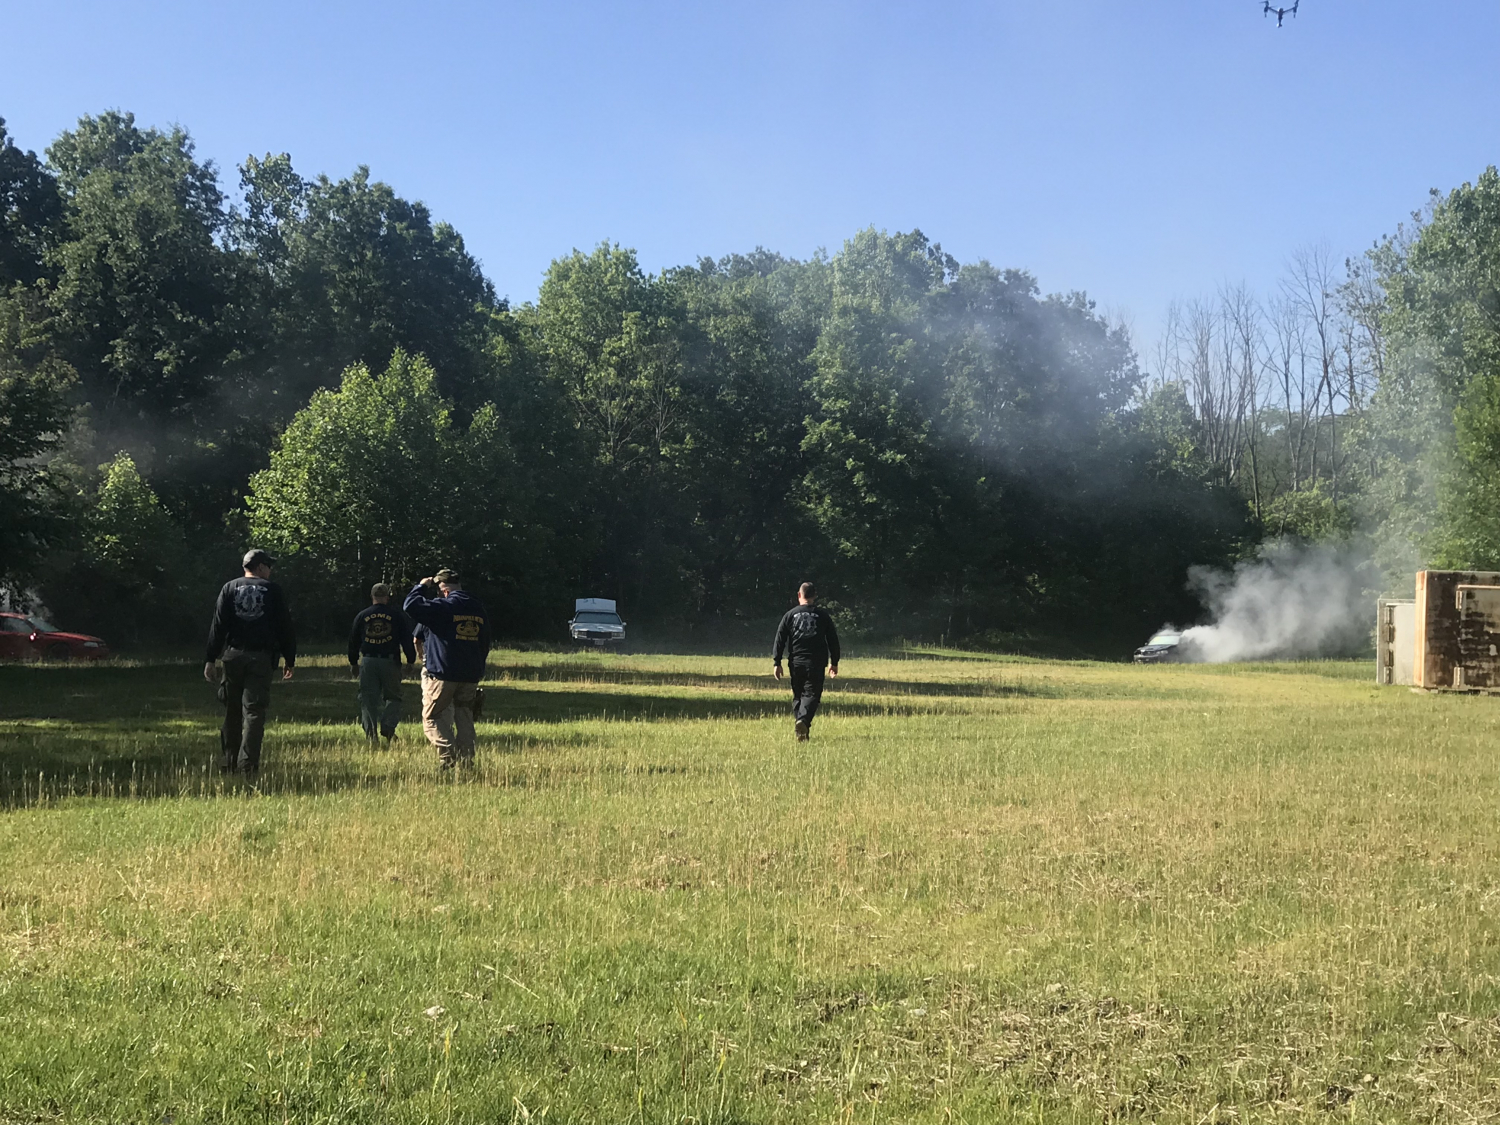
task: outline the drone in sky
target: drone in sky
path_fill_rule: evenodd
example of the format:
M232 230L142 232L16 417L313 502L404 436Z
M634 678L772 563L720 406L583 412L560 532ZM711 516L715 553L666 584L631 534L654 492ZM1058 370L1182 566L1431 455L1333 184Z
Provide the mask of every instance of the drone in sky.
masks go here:
M1289 14L1295 17L1301 0L1295 0L1290 8L1273 7L1269 0L1263 0L1263 15L1276 14L1278 18L1278 28L1282 27L1285 16Z

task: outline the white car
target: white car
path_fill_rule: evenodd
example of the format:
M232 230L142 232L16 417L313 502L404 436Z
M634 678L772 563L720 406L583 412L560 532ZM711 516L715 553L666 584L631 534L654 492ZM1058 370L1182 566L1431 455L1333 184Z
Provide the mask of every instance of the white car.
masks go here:
M575 615L568 624L571 638L576 643L599 647L623 644L625 637L625 624L617 614L615 600L595 598L584 598L575 600Z

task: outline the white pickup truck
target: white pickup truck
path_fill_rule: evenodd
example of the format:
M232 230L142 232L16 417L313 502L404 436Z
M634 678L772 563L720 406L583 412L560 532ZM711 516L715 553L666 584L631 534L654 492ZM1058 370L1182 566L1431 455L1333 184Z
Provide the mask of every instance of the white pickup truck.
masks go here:
M571 638L576 643L598 647L623 644L625 637L625 624L617 614L615 600L595 598L575 599L575 615L568 624Z

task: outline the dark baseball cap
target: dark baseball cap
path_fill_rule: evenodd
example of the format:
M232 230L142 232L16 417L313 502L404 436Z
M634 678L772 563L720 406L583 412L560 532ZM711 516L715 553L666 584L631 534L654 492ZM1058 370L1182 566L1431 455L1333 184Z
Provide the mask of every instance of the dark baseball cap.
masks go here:
M244 556L242 562L243 569L252 569L257 566L263 565L275 567L277 560L266 551L262 549L257 548L249 550Z

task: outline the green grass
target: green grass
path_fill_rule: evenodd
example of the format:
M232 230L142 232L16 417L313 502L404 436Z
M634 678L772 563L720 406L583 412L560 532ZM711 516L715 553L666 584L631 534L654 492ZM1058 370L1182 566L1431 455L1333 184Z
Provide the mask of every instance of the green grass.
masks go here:
M1479 1121L1500 1115L1500 840L1496 809L1500 712L1495 701L1374 688L1365 663L1141 668L922 652L905 659L850 660L807 745L793 742L785 695L758 661L728 658L570 656L495 653L476 772L442 778L414 723L393 753L369 753L352 722L354 686L328 657L275 688L264 775L255 790L218 774L213 696L194 665L0 668L0 1121L740 1122Z

